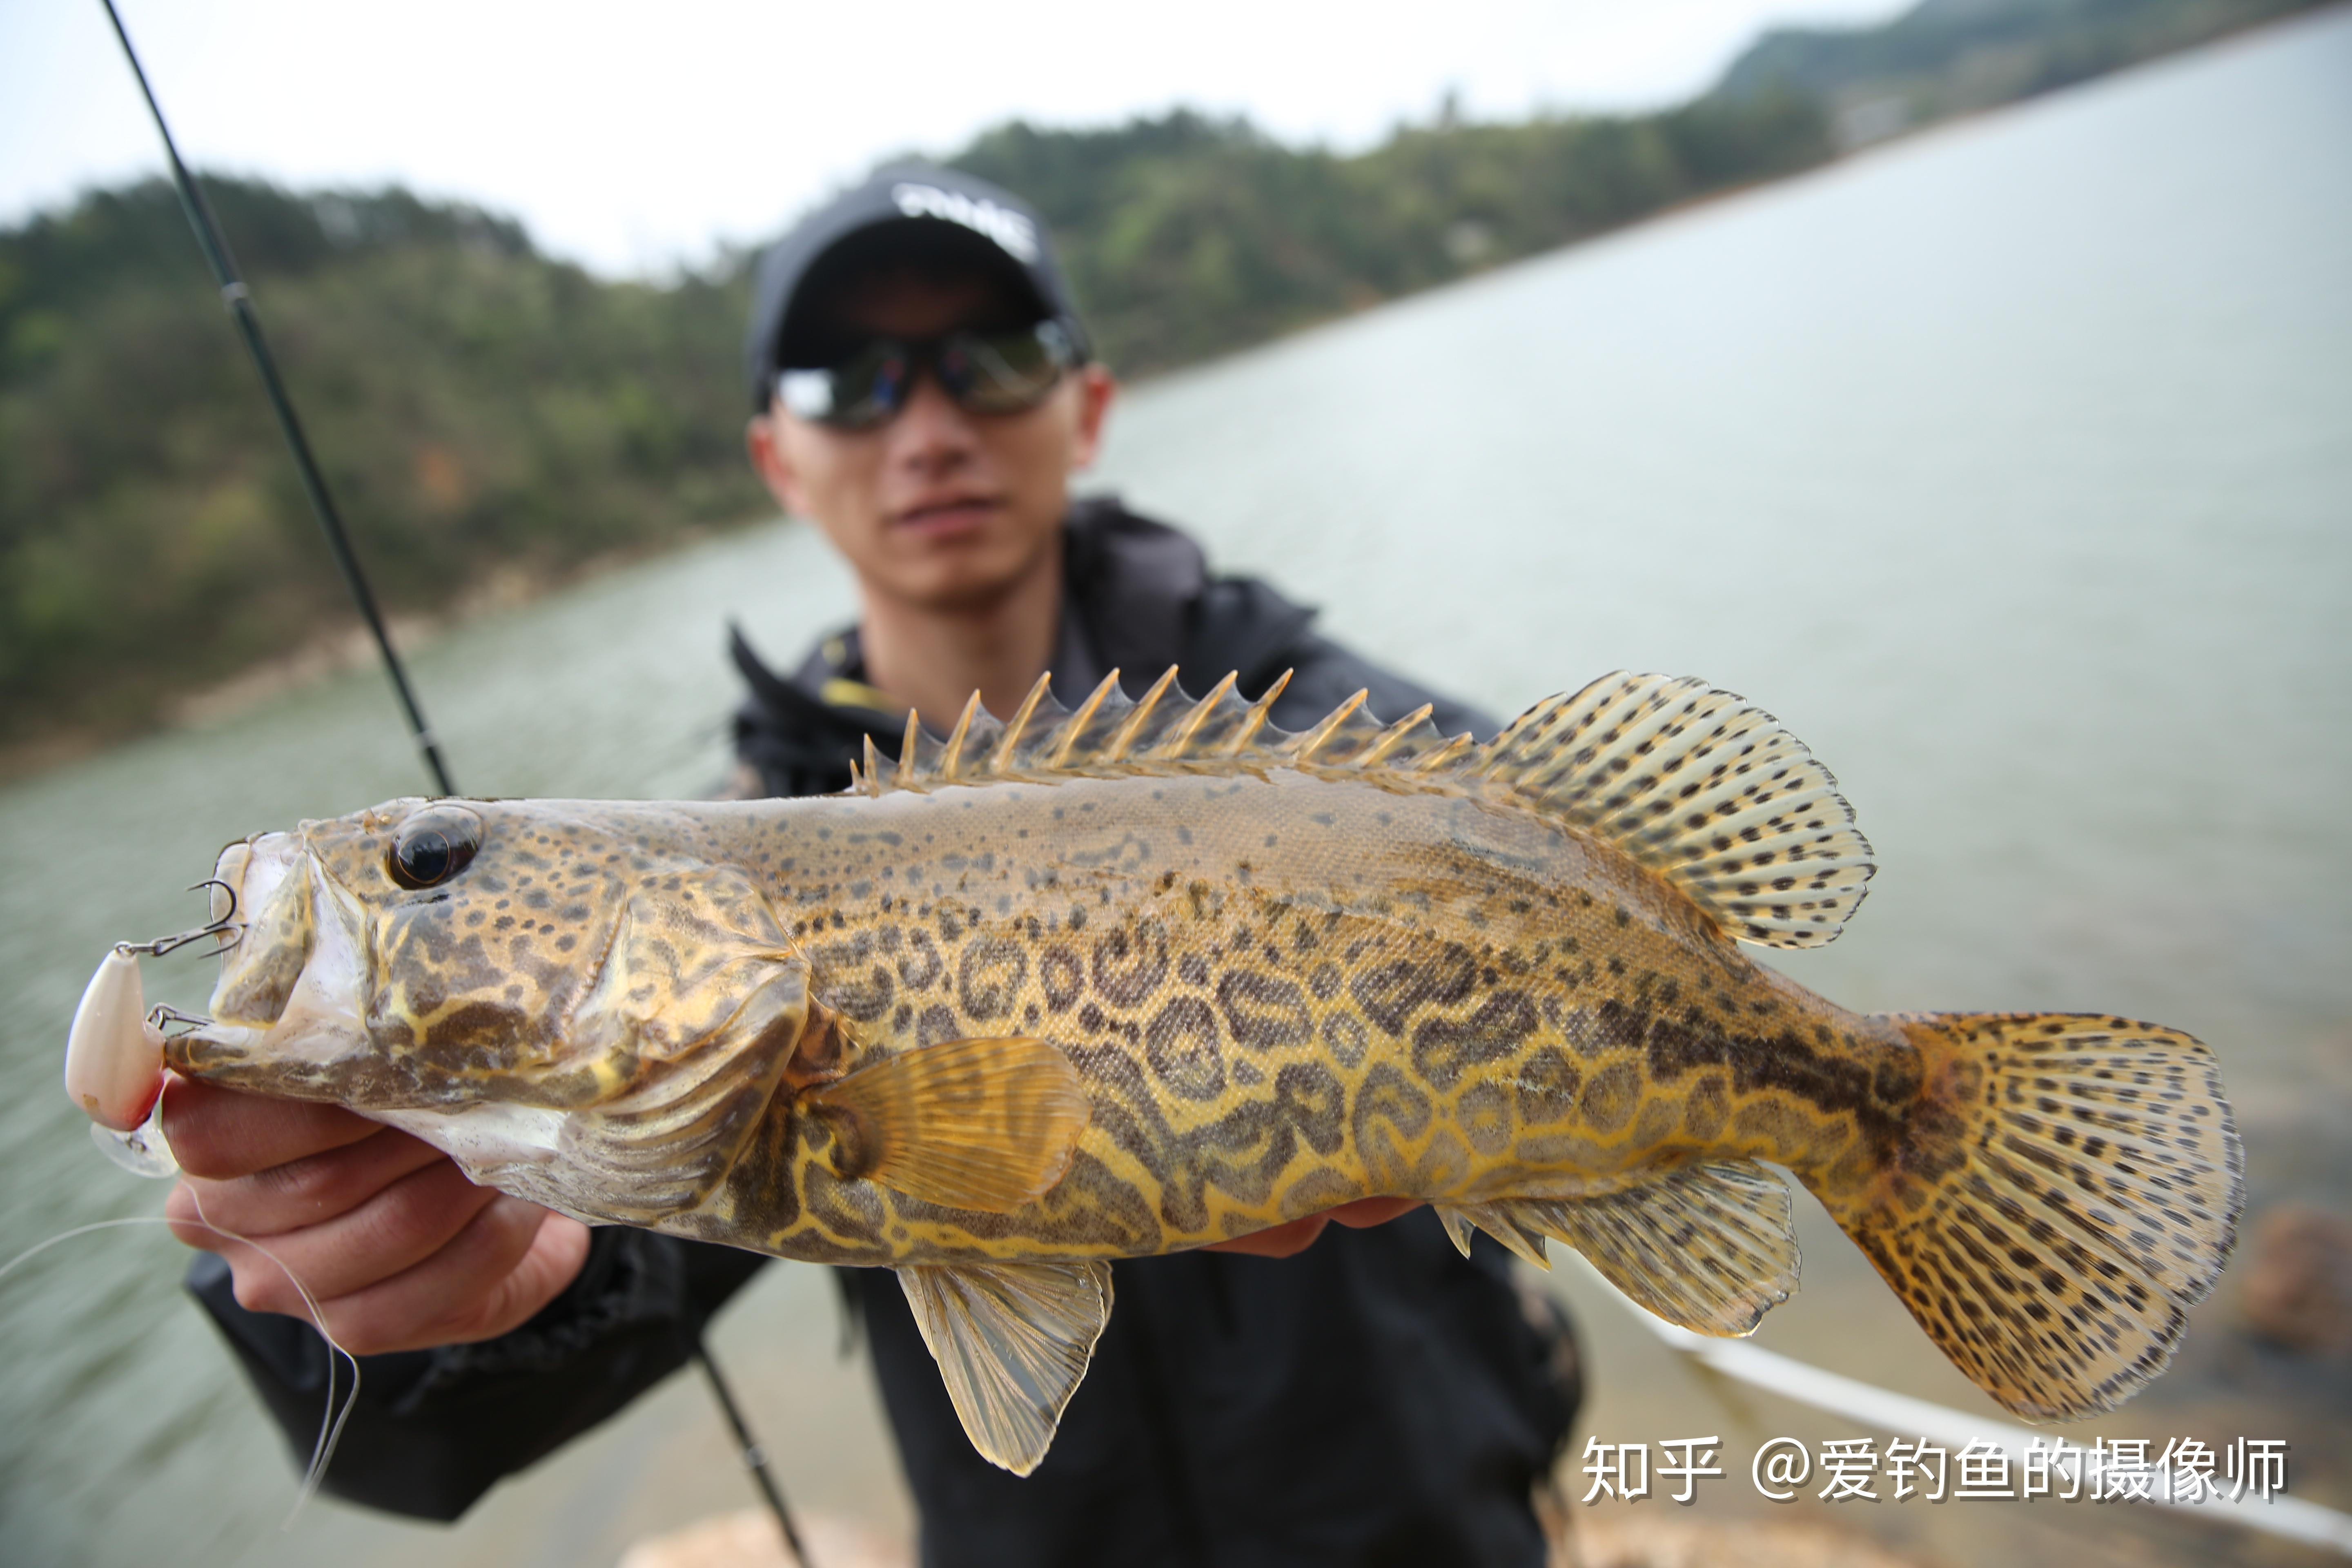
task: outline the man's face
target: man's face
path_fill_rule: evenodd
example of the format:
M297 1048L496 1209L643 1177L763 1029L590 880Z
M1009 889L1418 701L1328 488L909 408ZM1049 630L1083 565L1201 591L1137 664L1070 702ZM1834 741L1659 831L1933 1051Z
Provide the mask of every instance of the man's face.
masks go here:
M866 590L922 608L947 610L984 604L1022 580L1058 542L1070 473L1092 460L1113 387L1107 372L1089 364L1065 375L1038 407L1007 415L974 415L957 406L926 369L901 411L872 430L842 430L796 418L775 405L751 421L748 437L753 462L786 510L816 523L856 570ZM1003 327L1009 320L1000 290L981 279L944 281L904 272L877 276L845 291L835 311L848 335L923 339L957 329Z

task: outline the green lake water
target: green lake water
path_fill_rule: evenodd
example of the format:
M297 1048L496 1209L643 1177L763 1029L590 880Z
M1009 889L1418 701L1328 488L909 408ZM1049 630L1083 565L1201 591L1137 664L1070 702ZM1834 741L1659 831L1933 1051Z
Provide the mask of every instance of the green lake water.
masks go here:
M1121 407L1097 482L1198 531L1221 566L1263 573L1324 608L1330 631L1437 684L1503 712L1616 667L1701 674L1773 710L1838 773L1883 868L1847 935L1782 967L1847 1004L1874 1008L2085 1008L2163 1019L2216 1045L2245 1131L2256 1205L2296 1200L2352 1211L2352 14L2339 8L1490 275L1138 389ZM295 1472L176 1279L184 1255L158 1229L69 1242L0 1282L0 1552L24 1563L610 1563L631 1538L752 1500L698 1386L683 1377L444 1530L315 1502L282 1534ZM8 787L0 810L0 1255L84 1221L158 1212L163 1192L104 1163L56 1080L66 1019L107 943L191 924L195 881L226 839L419 789L420 774L380 676L360 671ZM442 634L415 651L415 675L465 790L503 795L656 796L705 793L724 769L728 617L780 660L849 611L847 578L809 531L780 523L730 536ZM717 1340L794 1496L813 1509L906 1529L904 1496L861 1364L838 1359L831 1289L814 1268L774 1266L722 1321ZM2289 1436L2298 1492L2352 1506L2343 1367L2286 1361L2239 1333L2226 1279L2169 1378L2095 1431ZM1940 1362L1853 1250L1808 1213L1807 1291L1768 1322L1761 1342L1840 1371L1979 1412L1992 1407ZM1563 1268L1595 1363L1587 1428L1622 1441L1706 1431L1856 1434L1762 1396L1727 1401L1656 1347L1595 1282ZM1851 1521L1956 1561L2179 1562L2266 1547L2125 1510L1882 1508ZM150 963L150 995L200 1009L204 963Z

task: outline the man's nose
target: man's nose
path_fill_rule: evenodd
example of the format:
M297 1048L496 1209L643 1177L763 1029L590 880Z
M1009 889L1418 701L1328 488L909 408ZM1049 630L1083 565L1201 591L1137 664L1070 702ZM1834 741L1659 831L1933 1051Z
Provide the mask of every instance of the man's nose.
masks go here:
M930 368L926 365L915 378L906 403L887 428L893 462L933 472L953 467L970 458L976 446L976 434L971 418L950 397Z

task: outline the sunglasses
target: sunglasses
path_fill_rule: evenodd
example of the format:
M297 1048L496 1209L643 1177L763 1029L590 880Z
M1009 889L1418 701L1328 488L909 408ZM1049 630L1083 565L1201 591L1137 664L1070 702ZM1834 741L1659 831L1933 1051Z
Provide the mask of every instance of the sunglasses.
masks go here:
M961 410L977 415L1010 414L1036 407L1081 357L1068 330L1051 319L1021 328L990 331L961 330L921 340L877 337L832 367L783 369L776 374L776 393L785 410L796 417L845 431L880 426L904 406L922 369L929 367L946 394Z

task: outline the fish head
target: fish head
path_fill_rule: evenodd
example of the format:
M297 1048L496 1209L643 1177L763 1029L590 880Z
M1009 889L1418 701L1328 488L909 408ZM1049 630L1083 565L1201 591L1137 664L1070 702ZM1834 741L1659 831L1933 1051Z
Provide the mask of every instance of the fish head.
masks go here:
M340 1102L365 1113L509 1104L560 1110L669 1102L716 1074L772 1081L807 1022L806 966L758 885L717 852L690 808L627 803L405 799L229 845L215 866L216 898L232 900L239 934L226 952L207 1025L170 1040L166 1059L182 1073L247 1090Z

